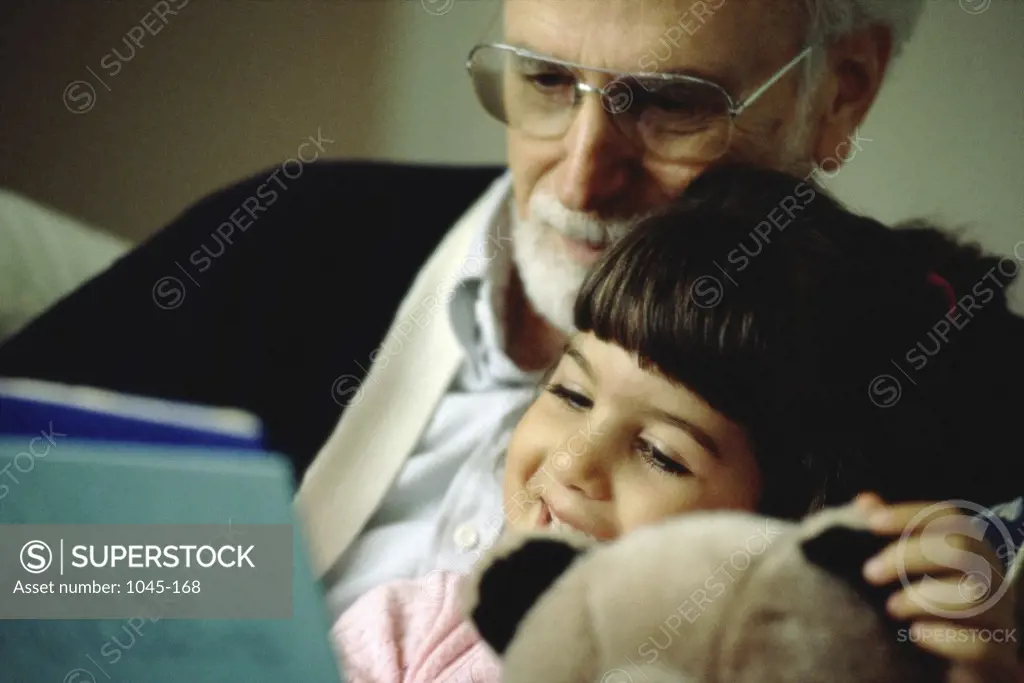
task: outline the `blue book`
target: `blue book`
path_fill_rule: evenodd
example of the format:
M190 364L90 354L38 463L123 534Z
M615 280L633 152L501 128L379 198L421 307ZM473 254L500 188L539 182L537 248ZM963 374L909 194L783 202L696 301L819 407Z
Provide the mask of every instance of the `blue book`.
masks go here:
M54 618L0 619L0 683L143 681L150 683L194 683L307 681L345 683L330 640L331 613L309 564L303 528L295 518L293 473L286 457L265 450L262 423L244 411L165 401L91 388L0 377L0 529L24 525L284 525L292 526L291 574L282 590L291 589L291 613L277 618L178 618L163 614L114 619ZM33 580L16 549L0 547L0 587L8 591L16 580ZM265 596L255 593L250 600L258 604Z
M35 459L29 472L18 471L26 441L0 437L0 471L17 474L17 483L9 477L0 478L0 529L12 525L292 525L292 575L276 588L291 584L292 615L279 618L174 618L173 614L141 612L137 618L99 619L0 619L0 683L343 683L345 678L333 651L329 635L332 616L309 565L304 533L294 514L292 473L287 459L268 452L238 458L230 449L183 446L148 446L120 443L87 443L63 440L45 457ZM61 580L53 571L30 575L20 562L19 550L0 546L0 588L10 592L15 581ZM267 598L257 593L250 596L254 604ZM242 536L250 544L258 537Z
M238 409L212 407L124 394L90 387L64 385L36 380L0 378L0 437L47 438L51 441L63 438L79 441L106 442L224 448L240 454L264 450L263 426L256 416Z

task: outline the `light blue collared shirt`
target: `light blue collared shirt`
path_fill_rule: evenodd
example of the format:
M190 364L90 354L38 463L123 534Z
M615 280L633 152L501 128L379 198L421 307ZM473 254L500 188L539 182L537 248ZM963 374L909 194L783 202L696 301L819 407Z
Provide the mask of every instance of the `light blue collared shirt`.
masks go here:
M327 590L329 604L336 617L368 590L386 581L425 575L437 568L464 572L494 540L502 528L502 456L516 424L535 395L540 373L525 373L505 355L504 294L513 268L510 233L510 175L503 177L509 199L487 220L482 222L473 243L457 274L449 311L454 332L465 353L465 359L452 384L439 403L415 451L405 464L374 515L341 559L337 582Z

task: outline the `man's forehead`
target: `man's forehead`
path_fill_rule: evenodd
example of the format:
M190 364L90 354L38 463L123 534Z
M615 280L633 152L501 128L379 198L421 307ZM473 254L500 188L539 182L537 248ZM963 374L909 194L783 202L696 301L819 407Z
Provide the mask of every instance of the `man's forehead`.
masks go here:
M773 65L793 47L788 44L799 40L798 16L789 9L798 4L795 0L504 0L505 41L545 54L594 67L622 71L687 71L718 75L728 81L738 68L746 71L762 62Z

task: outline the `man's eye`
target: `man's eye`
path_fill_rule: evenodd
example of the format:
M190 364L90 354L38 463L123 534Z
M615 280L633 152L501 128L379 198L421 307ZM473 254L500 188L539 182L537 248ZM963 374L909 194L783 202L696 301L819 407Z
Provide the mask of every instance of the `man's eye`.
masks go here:
M565 69L544 61L524 58L516 61L515 71L522 79L542 90L548 90L572 87L575 81L574 76Z
M713 88L683 84L668 84L645 80L639 81L636 90L642 97L646 109L655 109L663 115L680 122L693 123L705 122L727 114L728 104L722 94Z
M656 106L667 111L683 111L692 112L706 109L704 99L688 88L676 87L663 85L645 88L646 101L652 106Z
M569 407L576 410L585 410L592 407L593 403L589 398L582 394L571 390L560 384L554 383L547 386L547 391L558 398Z
M539 74L526 76L527 80L536 87L541 90L559 90L571 88L574 82L572 77L556 73L548 73L546 74Z

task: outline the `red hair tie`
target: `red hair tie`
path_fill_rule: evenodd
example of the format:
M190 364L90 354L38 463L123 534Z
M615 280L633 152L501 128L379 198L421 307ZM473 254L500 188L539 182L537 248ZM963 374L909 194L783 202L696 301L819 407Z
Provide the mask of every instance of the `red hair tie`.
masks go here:
M934 272L929 272L926 277L926 281L930 284L938 287L942 289L949 305L949 313L956 309L956 299L954 290L950 283L945 278Z

